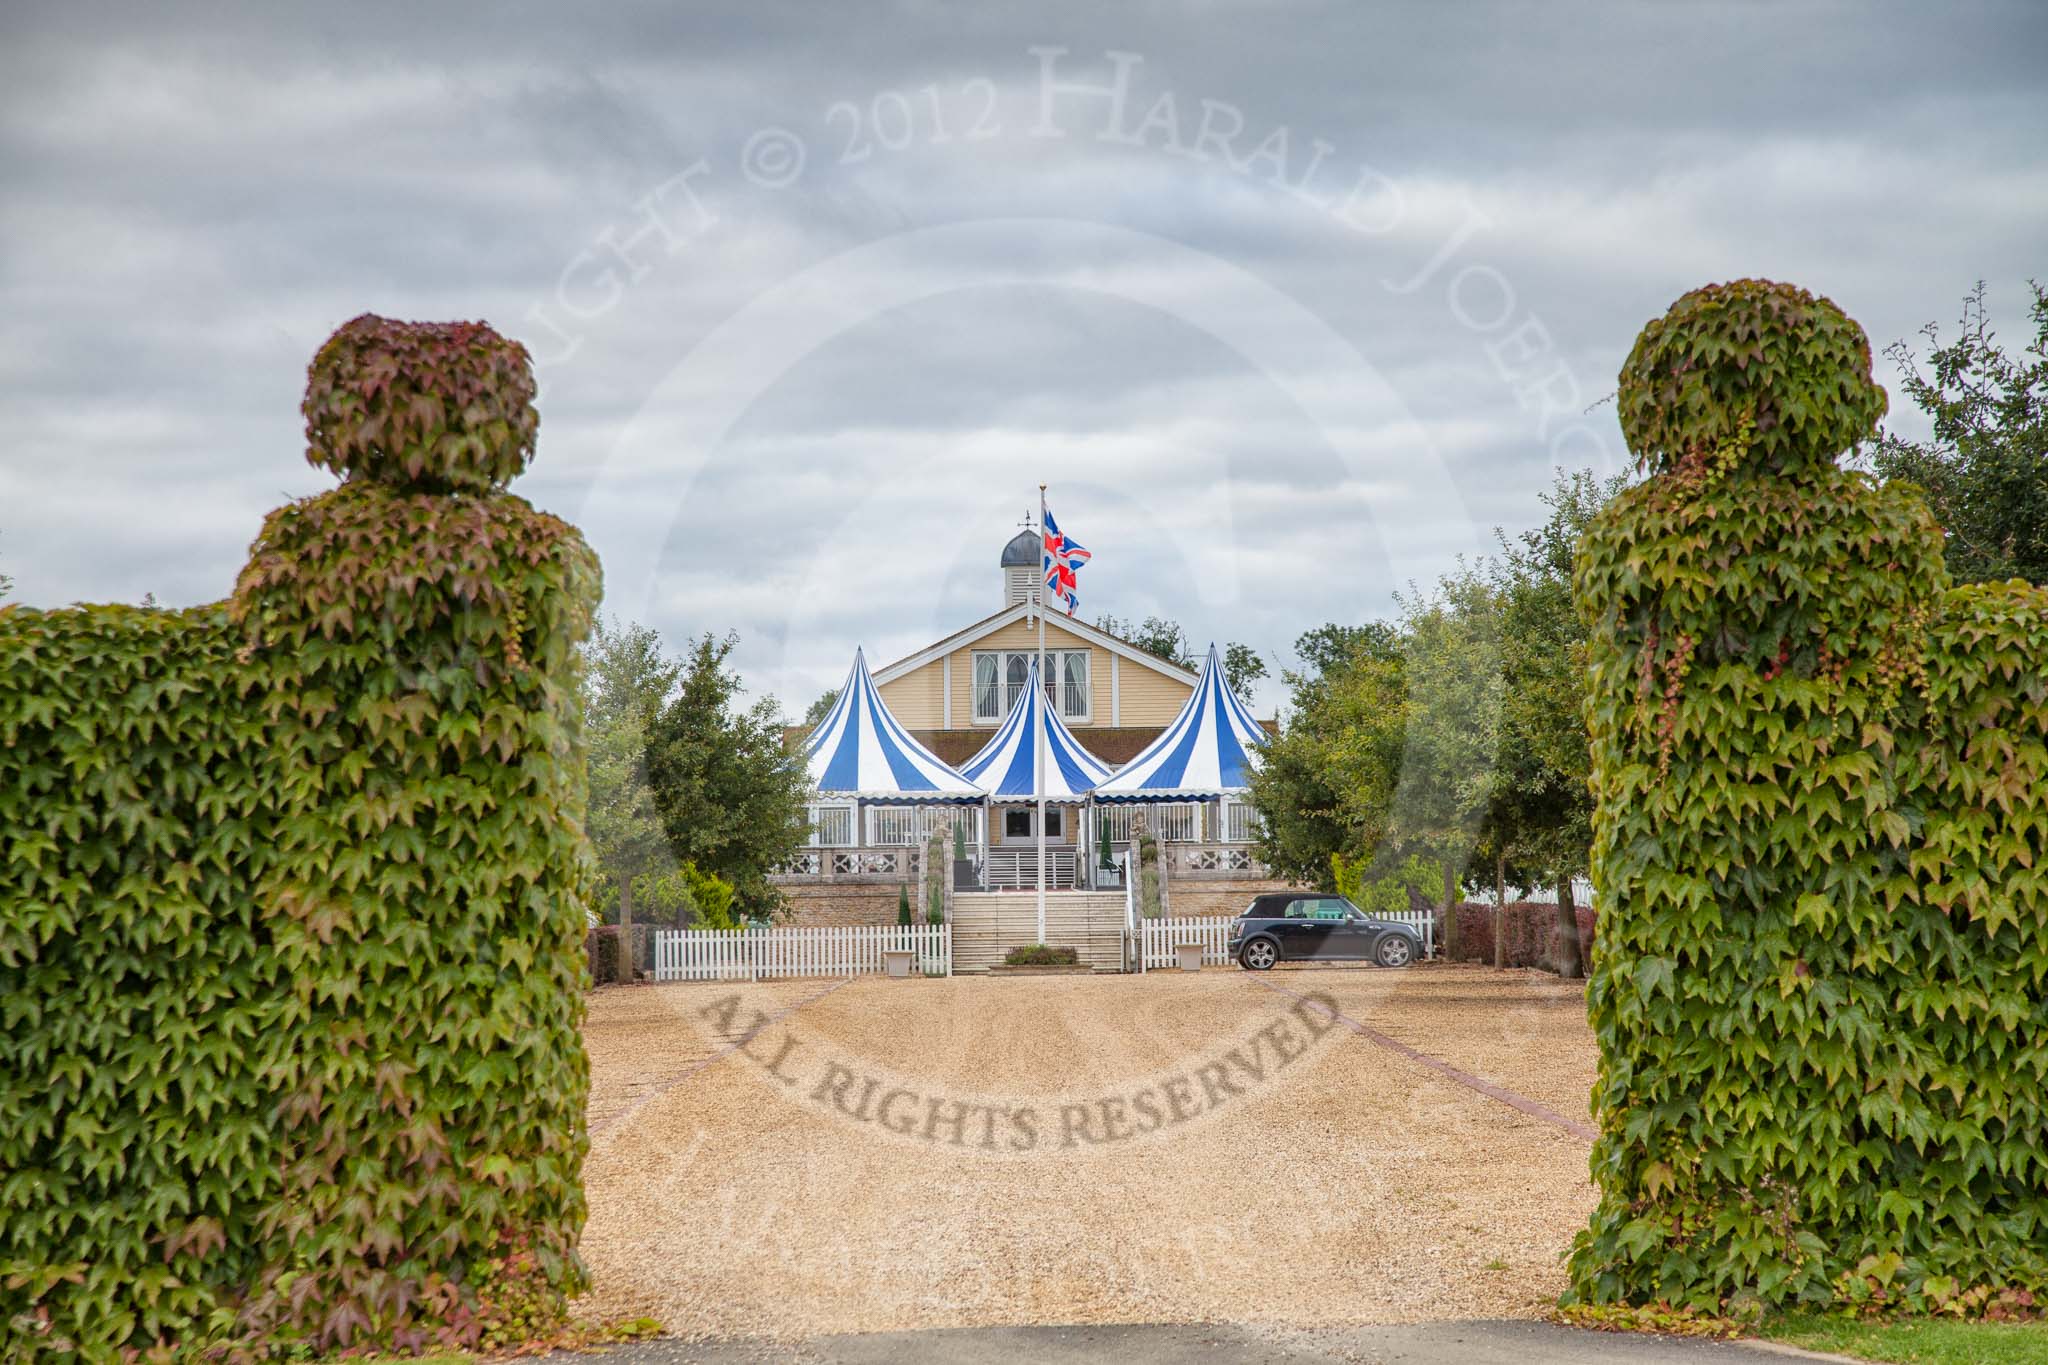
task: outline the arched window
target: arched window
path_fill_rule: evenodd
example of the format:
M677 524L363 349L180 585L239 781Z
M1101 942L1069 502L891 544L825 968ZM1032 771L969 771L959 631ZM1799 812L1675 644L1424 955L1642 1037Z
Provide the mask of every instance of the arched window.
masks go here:
M1060 656L1061 674L1063 683L1060 704L1060 715L1075 719L1088 715L1090 711L1088 671L1089 654L1085 651L1072 651Z
M1028 677L1033 651L987 651L973 654L973 721L980 726L999 723L1017 703ZM1047 700L1066 721L1087 723L1091 714L1089 650L1047 650L1047 667L1043 679Z
M1028 677L1029 665L1027 656L1020 654L1011 654L1007 661L1007 682L1005 706L1005 714L1016 704Z
M995 720L1005 714L1000 702L1001 694L998 671L998 657L992 654L976 654L974 658L974 717L979 720Z

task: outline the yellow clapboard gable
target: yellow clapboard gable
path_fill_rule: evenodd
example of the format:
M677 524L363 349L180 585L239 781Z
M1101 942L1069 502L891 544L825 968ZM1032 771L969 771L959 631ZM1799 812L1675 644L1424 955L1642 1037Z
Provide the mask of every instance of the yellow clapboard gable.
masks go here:
M976 654L1033 651L1038 645L1037 623L1020 613L1005 612L1014 619L985 622L878 672L877 685L882 699L901 724L912 731L996 727L1002 716L975 718L973 685ZM1058 614L1046 618L1045 645L1048 651L1086 650L1089 656L1089 714L1084 718L1066 717L1073 729L1164 726L1176 716L1193 689L1195 675L1168 666L1164 672L1127 645L1121 651L1103 643L1101 632L1071 630ZM951 692L950 721L946 703Z

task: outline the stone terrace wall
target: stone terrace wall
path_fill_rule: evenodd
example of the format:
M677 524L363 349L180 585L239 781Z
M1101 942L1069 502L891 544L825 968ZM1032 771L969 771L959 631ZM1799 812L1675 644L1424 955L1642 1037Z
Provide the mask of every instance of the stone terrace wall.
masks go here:
M895 924L897 920L900 887L896 884L842 884L822 883L805 886L784 884L783 889L791 901L792 915L785 923L801 927L834 927ZM917 897L913 890L913 913L920 909Z
M1295 884L1282 879L1254 878L1231 880L1204 880L1175 879L1168 888L1171 916L1178 917L1234 916L1259 894L1299 889Z

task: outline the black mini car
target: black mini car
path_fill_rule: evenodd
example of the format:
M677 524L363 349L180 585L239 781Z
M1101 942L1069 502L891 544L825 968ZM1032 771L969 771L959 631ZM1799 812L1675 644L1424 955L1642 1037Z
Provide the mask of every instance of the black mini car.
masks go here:
M1232 924L1229 948L1232 956L1247 970L1269 970L1281 961L1365 961L1392 968L1404 967L1423 955L1423 938L1413 926L1367 915L1343 897L1316 893L1278 893L1259 896Z

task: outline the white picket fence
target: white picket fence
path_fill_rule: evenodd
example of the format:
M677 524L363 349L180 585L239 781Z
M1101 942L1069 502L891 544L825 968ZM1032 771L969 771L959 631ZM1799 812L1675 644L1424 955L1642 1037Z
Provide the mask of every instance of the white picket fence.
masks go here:
M906 926L789 927L763 929L658 931L655 936L654 976L657 981L749 980L791 977L847 976L884 971L884 951L908 951L916 954L913 970L921 974L952 975L951 925Z
M1144 918L1139 925L1139 971L1176 966L1178 945L1198 942L1203 947L1203 965L1227 965L1231 962L1227 946L1232 921L1229 917L1213 917Z
M1203 965L1228 965L1231 961L1227 948L1232 920L1226 917L1182 917L1141 920L1139 926L1139 971L1176 966L1178 945L1198 942L1203 947ZM1435 919L1429 911L1410 911L1378 915L1378 919L1411 925L1423 937L1425 958L1435 956Z
M1435 958L1437 950L1435 938L1436 920L1434 913L1429 911L1403 911L1378 914L1375 918L1409 925L1419 933L1423 942L1423 957Z

